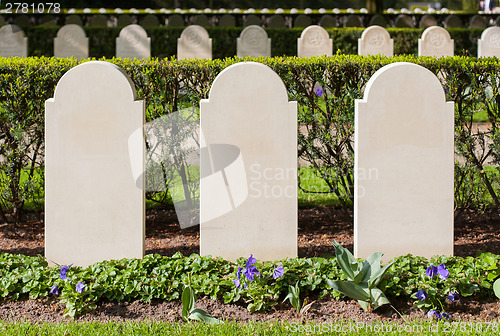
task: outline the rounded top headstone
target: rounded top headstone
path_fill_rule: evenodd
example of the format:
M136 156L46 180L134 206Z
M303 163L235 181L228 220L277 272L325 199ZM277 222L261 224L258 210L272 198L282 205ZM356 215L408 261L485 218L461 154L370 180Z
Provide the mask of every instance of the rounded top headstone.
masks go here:
M187 27L182 31L180 38L190 45L198 45L202 44L202 42L207 40L209 39L209 35L205 28L201 26L196 25L192 25Z
M119 36L121 38L125 40L130 45L134 45L139 44L141 40L144 40L148 38L147 33L144 29L144 28L139 25L135 24L132 24L125 27L120 31Z
M86 37L85 32L82 27L76 24L67 24L59 29L57 33L57 37L62 39L70 43L74 43L75 38L76 39L82 39Z
M422 34L422 38L420 38L424 41L428 41L432 46L439 48L444 46L447 42L447 41L451 40L451 36L447 30L441 27L437 26L431 26L424 30Z
M487 21L480 15L475 15L471 17L469 24L469 28L474 28L483 29L487 27L488 25Z
M21 44L23 41L24 37L24 33L22 29L18 26L13 24L8 24L10 25L5 25L1 27L0 28L0 45L6 45Z
M486 41L488 41L489 44L495 48L500 48L500 27L489 27L482 32L481 36L481 40Z
M396 93L393 93L398 100L403 100L408 97L415 97L420 100L421 95L425 95L428 92L433 92L433 96L440 101L445 102L445 94L442 86L436 75L426 68L416 64L407 62L396 62L383 67L376 72L369 80L366 86L363 100L370 101L370 96L381 97L385 95L377 91L385 90L385 86L377 86L375 82L391 82ZM414 84L412 90L399 90L400 87L406 88L410 84ZM416 94L417 87L421 94ZM405 85L400 85L400 83L405 83ZM424 85L419 84L424 83Z
M437 22L438 23L435 17L431 15L427 15L426 13L421 19L419 24L420 28L424 28L433 26L437 26Z
M112 103L111 99L135 101L137 96L134 83L124 70L112 63L101 61L90 61L81 64L69 70L62 76L57 85L54 94L54 98L57 103L59 97L64 97L64 101L71 101L76 104L80 101L84 101L89 99L89 97L109 97L111 105ZM101 82L108 82L114 84L107 86L107 90L103 91L101 86L94 84Z
M387 30L382 27L375 25L373 25L364 30L361 37L362 40L366 41L366 43L375 47L379 47L383 45L385 41L389 41L391 39L389 34Z
M209 100L213 102L218 99L223 99L227 95L236 96L241 97L242 104L247 103L252 104L257 97L259 101L276 100L288 101L288 96L286 88L281 79L271 68L263 64L255 62L242 62L231 65L218 74L213 83L209 93ZM272 89L266 91L264 97L262 93L261 85L255 85L259 82L264 83ZM260 96L257 96L251 93L255 91ZM259 81L250 80L258 77ZM248 81L244 80L248 77ZM248 83L252 83L251 87Z
M266 32L262 27L256 25L252 25L246 27L240 34L241 43L243 43L245 47L254 48L262 48L266 46L268 40L268 36Z
M318 47L324 44L328 41L329 37L328 33L323 27L316 25L311 25L304 29L301 34L301 38L308 47Z

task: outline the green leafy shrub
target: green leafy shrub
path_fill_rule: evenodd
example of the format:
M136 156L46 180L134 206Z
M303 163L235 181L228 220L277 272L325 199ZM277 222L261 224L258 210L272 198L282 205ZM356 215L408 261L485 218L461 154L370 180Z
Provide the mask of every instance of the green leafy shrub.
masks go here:
M121 67L129 74L137 88L138 98L146 100L146 120L150 121L166 114L199 105L200 100L207 98L212 81L225 68L235 63L246 60L258 61L271 67L282 79L288 91L289 99L298 101L298 156L314 168L314 174L326 182L321 190L308 190L299 182L299 188L308 193L333 193L344 210L352 207L354 181L353 176L354 140L354 100L362 98L364 87L371 76L383 66L395 62L411 62L424 66L437 75L446 93L446 99L455 102L455 145L457 157L455 168L455 203L457 210L468 208L483 209L489 206L500 206L498 191L500 184L500 140L498 128L500 115L498 101L500 96L499 87L500 60L493 58L480 59L463 57L443 58L400 56L390 58L338 55L330 57L300 58L232 58L221 60L184 60L152 59L144 61L112 58L107 60ZM53 59L43 58L0 58L0 110L2 133L1 161L0 202L1 214L18 213L27 200L36 200L41 207L43 200L43 178L44 101L52 96L57 82L64 73L79 62L74 59ZM474 121L477 114L487 119L488 127L478 132ZM168 200L167 195L149 193L147 198L163 204Z
M385 274L394 262L390 262L381 269L381 258L384 253L378 252L369 255L365 261L359 261L346 249L336 242L334 242L337 260L344 274L347 276L348 280L327 280L327 283L335 290L347 296L357 300L360 306L366 311L370 311L378 308L383 305L390 303L381 289L377 287Z
M214 300L223 299L225 303L244 303L251 311L264 310L288 296L291 285L295 292L305 296L341 298L343 295L333 290L327 282L332 281L344 281L349 279L342 271L336 258L328 259L318 257L289 259L273 262L268 261L262 262L256 261L252 264L262 276L249 283L247 289L236 288L234 280L239 265L245 264L247 260L242 258L234 263L219 258L203 257L195 254L184 258L179 252L169 258L158 255L147 255L142 259L126 259L105 261L91 265L87 268L71 267L67 269L66 276L71 282L61 279L61 267L49 267L46 260L41 257L30 257L1 253L0 258L0 298L15 300L48 296L57 287L67 308L68 315L75 313L75 316L93 307L97 302L107 300L117 302L140 300L147 303L154 299L163 300L182 300L182 294L188 285L191 289L193 294L204 295ZM429 260L409 255L395 258L386 275L382 277L378 287L389 298L401 297L410 301L419 288L428 284L428 279L422 278L430 262L436 265L445 264L450 276L438 289L443 293L457 292L462 297L472 296L490 298L494 297L493 284L488 279L492 267L500 262L500 255L486 254L475 258L445 257L434 257ZM273 278L277 265L283 266L283 276ZM77 287L78 282L85 286L83 290Z

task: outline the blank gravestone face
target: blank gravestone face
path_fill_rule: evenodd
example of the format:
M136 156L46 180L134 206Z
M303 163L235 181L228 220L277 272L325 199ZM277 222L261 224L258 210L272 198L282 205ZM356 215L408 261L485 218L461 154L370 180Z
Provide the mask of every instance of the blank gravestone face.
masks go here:
M358 39L358 54L366 56L371 55L382 55L388 57L393 56L393 41L390 37L389 33L383 27L377 26L371 26L363 31L362 35L360 39Z
M363 25L362 18L357 15L350 15L345 19L344 26L345 27L363 27Z
M426 28L430 27L437 26L438 23L436 18L434 16L430 15L423 15L419 23L420 28Z
M480 39L478 41L478 57L495 57L500 58L500 27L490 27L483 31Z
M410 16L402 14L399 14L395 20L395 27L400 28L408 28L406 27L412 28L414 25Z
M152 14L147 14L141 21L141 25L144 27L158 27L160 24L157 16Z
M241 33L239 38L237 38L237 57L243 57L248 56L257 57L262 56L267 57L271 57L271 40L268 36L266 32L261 26L247 26Z
M150 57L151 53L151 41L149 37L147 37L147 32L141 26L134 24L127 26L121 30L119 36L116 40L116 56L123 58L131 58L146 59Z
M323 15L320 20L319 23L320 26L325 27L337 27L338 25L338 20L334 17L330 15Z
M80 59L88 58L88 39L85 35L84 29L77 25L71 24L63 26L58 32L57 36L54 40L54 56L62 58L70 57L74 56L75 58Z
M95 15L91 17L90 22L90 26L107 26L108 24L108 20L107 16L103 15Z
M144 253L144 192L137 186L133 176L131 162L137 165L144 165L143 138L129 138L133 132L144 127L144 101L136 101L136 92L133 84L125 72L113 64L93 61L81 64L67 72L60 80L55 90L54 97L46 101L45 127L46 131L45 184L45 256L53 264L87 266L99 261L126 258L142 258Z
M453 255L454 159L454 102L445 102L445 94L437 77L427 69L411 63L393 63L377 71L368 82L363 100L356 100L355 111L355 171L354 222L354 252L356 257L365 258L373 252L383 252L385 261L409 253L429 258L434 255Z
M18 26L14 25L5 25L0 28L0 56L5 57L27 57L27 38L24 37L24 33Z
M186 59L212 59L212 40L209 36L207 31L203 27L195 25L193 25L184 29L178 41L178 47L177 51L179 60Z
M422 34L422 38L418 40L418 56L424 56L445 57L454 55L454 42L451 38L447 30L441 27L436 26L432 26L424 30Z
M324 56L322 55L331 56L332 54L332 47L333 49L332 39L330 39L328 33L325 29L320 26L312 25L303 30L301 36L298 40L298 57L305 57Z
M463 26L460 17L454 14L447 16L444 23L444 27L447 28L462 28Z
M489 26L487 20L480 15L474 15L470 20L469 24L469 28L484 29Z
M274 15L269 18L268 28L286 28L286 23L284 17L281 15Z
M201 101L201 127L204 137L201 154L200 214L201 218L200 235L200 251L202 255L220 256L233 261L240 257L248 257L251 253L260 260L276 260L288 257L293 258L297 256L297 102L288 102L287 91L279 76L263 64L252 62L243 62L228 67L216 77L209 94L209 99Z
M121 14L123 15L119 15L117 19L117 27L125 27L129 25L133 24L132 18L130 15L126 14Z
M226 14L227 15L224 15L220 18L219 23L218 25L224 27L232 27L236 26L236 21L234 17L234 16Z

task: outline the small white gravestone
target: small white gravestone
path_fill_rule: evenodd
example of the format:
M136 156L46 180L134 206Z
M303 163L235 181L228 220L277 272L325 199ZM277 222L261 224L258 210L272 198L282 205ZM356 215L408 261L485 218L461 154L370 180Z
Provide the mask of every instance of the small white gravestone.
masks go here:
M371 26L364 30L360 39L358 39L358 54L366 56L371 55L380 55L388 57L392 57L394 48L393 45L394 43L386 29L382 27L374 25L375 26Z
M206 29L201 26L196 25L192 25L187 27L183 30L179 39L177 43L177 57L179 60L192 58L193 59L212 59L212 39L210 38Z
M255 25L250 25L245 28L241 33L239 38L237 38L237 57L243 57L248 56L257 57L262 56L267 57L271 57L271 40L268 36L266 31L262 27Z
M27 38L23 36L25 35L21 28L16 25L5 25L0 28L0 57L27 57L28 53L27 48Z
M418 56L424 56L445 57L454 55L454 42L451 38L447 30L441 27L435 26L431 26L424 30L421 39L418 40Z
M323 27L316 25L311 25L302 31L301 36L298 40L298 57L305 57L324 56L322 55L331 56L332 54L333 44L332 40L329 36L327 31Z
M500 58L500 27L490 27L485 29L481 35L481 37L478 41L478 57L495 57Z
M146 59L150 57L151 53L151 41L146 32L142 27L136 24L132 24L123 28L120 32L119 36L116 40L116 57L127 58L131 58Z
M60 58L74 57L80 59L88 58L89 41L85 34L83 28L75 24L68 24L59 29L57 36L54 40L54 56Z
M203 134L201 156L200 209L200 254L205 255L220 256L231 261L252 254L260 260L277 260L287 257L294 258L297 254L297 103L288 101L287 91L280 77L266 65L254 62L243 62L232 65L221 72L214 81L207 99L201 101L201 127Z
M355 153L354 236L354 255L365 259L371 252L383 252L385 261L409 253L429 258L434 255L453 255L454 163L454 103L445 101L444 91L437 77L430 71L416 64L402 62L388 65L377 71L367 84L363 100L355 101Z
M133 132L144 127L144 101L136 101L136 92L132 81L122 69L108 62L92 61L78 65L67 72L60 80L55 90L54 97L47 100L45 106L45 242L45 255L50 264L87 266L103 260L127 258L142 258L144 253L144 237L145 223L144 194L142 180L135 181L130 161L144 165L144 138L129 138Z

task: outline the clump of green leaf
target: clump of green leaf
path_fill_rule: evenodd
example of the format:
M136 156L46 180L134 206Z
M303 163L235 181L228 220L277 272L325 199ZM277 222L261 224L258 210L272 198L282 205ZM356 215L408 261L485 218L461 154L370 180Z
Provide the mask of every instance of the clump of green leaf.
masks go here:
M496 296L496 297L500 299L500 278L499 278L494 282L493 286L493 290Z
M384 275L392 265L392 261L381 269L381 258L383 253L379 252L373 253L364 261L359 261L347 250L334 240L334 245L336 252L336 257L342 270L349 280L345 281L335 281L328 279L327 282L333 289L347 296L357 300L360 306L366 311L370 311L376 309L381 306L390 303L382 290L377 287Z
M289 288L289 292L288 294L283 301L283 302L287 300L288 299L296 311L299 317L305 315L315 301L313 301L309 303L307 303L307 298L302 302L301 303L300 296L300 288L298 280L295 286L290 285Z
M195 304L196 300L194 291L188 284L185 288L182 294L182 306L183 304L182 312L182 316L185 321L194 320L205 322L209 324L218 324L223 322L211 316L210 314L203 310L198 308L195 308Z
M60 266L60 270L59 275L60 279L52 287L49 293L58 296L60 299L66 306L64 313L65 316L74 318L79 315L96 308L95 300L86 285L75 275L71 276L67 274L73 264L68 266Z
M419 290L411 296L417 300L413 303L420 309L429 311L427 313L428 317L440 319L443 318L449 319L450 315L445 310L449 302L454 302L459 300L460 296L454 285L452 278L450 276L450 272L446 267L445 263L442 263L435 267L432 262L425 272L425 275L422 274L421 279L417 287Z

